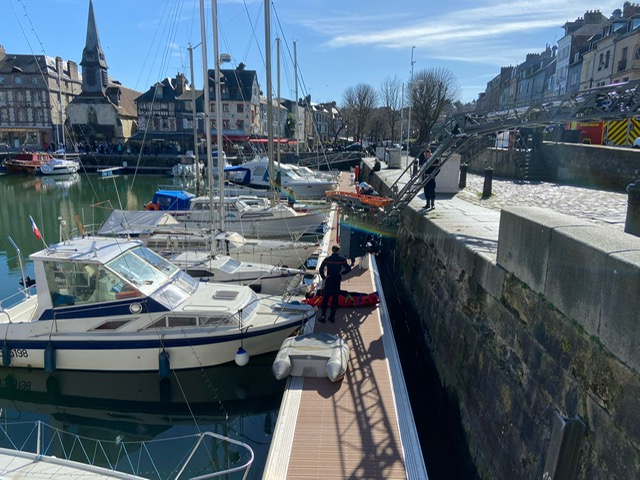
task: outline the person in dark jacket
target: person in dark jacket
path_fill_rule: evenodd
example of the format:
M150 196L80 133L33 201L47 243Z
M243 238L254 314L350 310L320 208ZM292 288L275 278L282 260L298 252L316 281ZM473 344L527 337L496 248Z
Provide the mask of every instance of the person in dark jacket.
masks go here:
M319 268L319 272L324 284L322 296L323 296L321 308L322 312L319 322L324 323L329 302L329 297L332 297L331 310L329 321L335 323L335 316L338 306L342 274L350 273L351 269L348 263L347 259L339 255L340 248L337 244L332 247L332 254L324 259Z
M435 178L438 175L439 171L435 171L439 168L439 161L437 158L433 164L425 170L425 176L427 177L431 175L436 172L430 180L425 184L424 191L426 202L426 209L431 209L435 208L436 187L436 183Z

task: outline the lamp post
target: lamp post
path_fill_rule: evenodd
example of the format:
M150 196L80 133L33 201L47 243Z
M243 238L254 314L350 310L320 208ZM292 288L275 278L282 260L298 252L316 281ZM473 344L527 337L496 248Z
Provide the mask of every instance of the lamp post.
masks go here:
M411 125L412 103L413 79L414 61L413 57L415 46L412 46L411 55L411 73L409 87L409 106L408 121L407 144L407 155L409 155L410 142L411 134Z

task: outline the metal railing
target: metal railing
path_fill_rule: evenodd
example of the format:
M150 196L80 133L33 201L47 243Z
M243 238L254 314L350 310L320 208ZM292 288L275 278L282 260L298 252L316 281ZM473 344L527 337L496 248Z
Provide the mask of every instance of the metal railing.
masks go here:
M106 473L115 478L151 478L161 480L176 480L182 478L201 480L237 473L245 480L254 459L254 453L249 445L212 432L206 432L157 440L130 442L117 438L113 441L94 439L63 431L45 423L39 421L0 424L0 454L21 457L32 454L34 462L45 462L97 473ZM197 472L196 476L185 477L186 471Z

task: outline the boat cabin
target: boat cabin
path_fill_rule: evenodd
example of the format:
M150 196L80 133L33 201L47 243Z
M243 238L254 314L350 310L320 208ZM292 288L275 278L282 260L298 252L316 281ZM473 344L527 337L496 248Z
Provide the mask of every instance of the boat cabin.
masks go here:
M138 242L118 242L111 239L89 238L84 241L87 249L66 248L64 243L54 246L31 255L36 273L36 284L38 295L38 304L40 312L53 308L75 305L87 305L113 301L148 297L168 283L175 274L180 272L179 268L164 259Z
M159 190L154 193L152 201L144 207L148 210L190 210L191 200L196 196L189 192L182 190Z

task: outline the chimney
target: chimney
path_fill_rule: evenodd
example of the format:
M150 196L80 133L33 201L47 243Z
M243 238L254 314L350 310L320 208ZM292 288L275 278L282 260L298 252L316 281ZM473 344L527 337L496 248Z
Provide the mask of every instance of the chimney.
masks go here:
M176 96L180 96L185 92L187 83L185 75L179 72L176 76L175 80Z
M4 59L5 55L6 57L5 47L2 45L0 45L0 60Z
M629 18L634 15L640 13L640 5L636 4L633 4L629 2L625 2L623 6L623 12L622 14L623 18Z
M69 77L72 80L79 80L78 71L78 67L76 63L72 61L68 61Z
M587 11L584 16L584 23L587 24L595 24L602 23L604 19L602 14L601 14L599 10L594 10L592 11Z
M61 78L64 74L64 63L61 57L57 56L55 59L56 68L56 72Z

